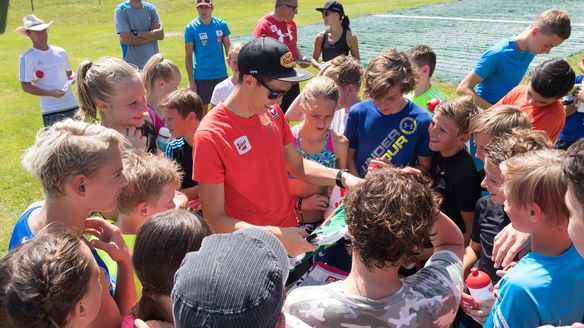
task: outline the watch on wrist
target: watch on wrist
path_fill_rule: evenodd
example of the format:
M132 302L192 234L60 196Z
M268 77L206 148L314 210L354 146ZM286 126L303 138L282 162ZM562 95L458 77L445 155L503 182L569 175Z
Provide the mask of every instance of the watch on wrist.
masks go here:
M343 173L347 173L350 171L347 169L342 169L337 172L335 183L336 181L336 185L340 187L341 188L345 188L345 187L342 182L342 175Z
M132 32L135 37L138 37L138 32L139 31L135 30L133 31Z

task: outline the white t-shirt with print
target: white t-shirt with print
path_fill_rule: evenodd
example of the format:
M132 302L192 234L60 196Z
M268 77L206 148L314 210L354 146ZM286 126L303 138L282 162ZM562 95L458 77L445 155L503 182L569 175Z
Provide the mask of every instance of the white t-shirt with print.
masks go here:
M213 91L212 96L210 102L215 105L217 105L222 101L226 99L231 93L234 90L235 86L232 82L230 77L229 77L216 85Z
M31 48L20 57L19 70L19 77L21 82L29 82L38 87L47 90L58 90L63 88L69 80L66 72L72 70L67 54L63 48L55 46L49 46L49 49L45 51L34 48ZM40 96L40 105L42 114L47 114L59 112L77 107L77 102L69 86L64 96L59 98L48 96Z

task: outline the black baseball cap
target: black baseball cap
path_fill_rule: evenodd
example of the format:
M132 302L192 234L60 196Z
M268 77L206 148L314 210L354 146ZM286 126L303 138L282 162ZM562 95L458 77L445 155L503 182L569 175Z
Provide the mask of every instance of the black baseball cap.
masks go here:
M341 3L337 1L327 1L324 6L325 7L320 8L316 8L317 11L321 11L321 12L325 10L338 13L342 16L345 16L344 9Z
M238 62L239 74L263 77L289 82L298 82L310 79L312 75L310 72L293 68L296 64L292 54L284 43L270 37L262 36L244 45L240 51L238 57Z

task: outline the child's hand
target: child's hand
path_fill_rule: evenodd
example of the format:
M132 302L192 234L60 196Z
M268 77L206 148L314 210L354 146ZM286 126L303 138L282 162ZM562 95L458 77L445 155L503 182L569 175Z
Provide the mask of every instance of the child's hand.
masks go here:
M294 257L299 255L303 253L315 251L319 246L311 244L305 239L309 234L303 229L294 227L270 227L270 231L278 238L285 248L287 253L290 257Z
M584 88L580 87L578 88L577 88L574 94L579 102L584 102Z
M476 321L483 325L485 324L490 314L496 298L492 298L492 299L484 301L480 301L474 300L474 304L476 305L476 308L463 306L463 310ZM463 293L464 297L471 297L469 294Z
M149 320L146 322L140 319L135 319L134 324L136 328L173 328L174 326L168 322L155 320Z
M122 236L122 234L119 228L105 220L98 218L86 218L83 234L90 234L98 238L89 241L90 247L100 249L104 251L116 262L131 262L131 256L126 244Z
M184 209L186 208L189 201L187 196L183 192L176 190L175 193L173 200L174 203L176 208L180 208Z
M134 126L128 126L122 134L124 135L134 148L142 150L146 149L147 142L147 138L146 137L142 135L142 133L141 129L137 128Z
M520 251L529 245L530 238L530 234L520 232L514 229L510 223L498 233L494 239L494 244L492 256L492 260L494 261L494 267L497 268L502 266L505 267L509 266L512 261Z
M329 198L327 196L316 194L315 194L308 197L302 199L302 202L301 209L307 211L325 211L328 207L329 202Z
M381 157L379 158L373 159L369 161L367 174L368 174L378 169L387 168L393 167L393 165L385 158Z
M503 268L504 269L498 270L496 271L496 275L500 277L502 277L506 275L517 263L518 262L511 262L511 263ZM497 290L500 282L496 284Z

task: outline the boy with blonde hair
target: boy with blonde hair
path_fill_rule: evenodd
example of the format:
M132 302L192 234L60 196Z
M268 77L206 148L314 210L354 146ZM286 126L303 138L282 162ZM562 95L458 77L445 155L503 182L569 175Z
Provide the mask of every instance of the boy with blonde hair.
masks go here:
M500 163L516 155L539 149L551 149L551 144L544 132L527 129L517 129L507 133L503 133L496 136L490 141L484 151L485 168L484 172L485 176L481 183L482 187L486 188L488 195L480 198L476 204L474 222L470 242L466 248L465 255L463 262L464 278L468 275L472 267L476 265L478 269L488 274L494 284L501 278L496 273L496 266L493 260L496 237L501 231L512 228L509 224L509 219L503 208L505 197L503 190L504 179L499 168ZM466 327L478 327L477 321L484 323L489 312L485 311L478 312L467 308L463 309L476 319L471 319L459 310L459 318ZM519 240L518 246L523 247L529 236L515 231L510 229L512 233L516 233Z
M519 84L535 55L549 53L552 48L557 46L569 38L571 31L570 19L566 11L553 9L540 13L529 27L517 35L500 41L487 50L479 60L471 72L462 80L457 89L458 93L471 95L478 106L483 109L487 109L504 97L509 91Z
M481 197L480 179L472 159L465 147L465 143L470 139L470 132L469 127L471 119L479 113L470 96L466 96L445 101L437 106L428 130L430 139L429 148L437 153L433 157L430 173L435 190L439 192L443 198L440 209L454 221L463 233L466 245L470 239L474 216L475 203Z
M513 269L502 278L499 289L499 294L485 327L536 327L546 324L558 325L580 321L583 313L582 308L584 301L584 260L573 246L568 233L568 221L569 213L564 201L567 186L562 180L562 162L564 158L564 151L546 149L519 155L507 160L501 164L502 173L505 180L505 210L515 228L520 231L531 234L531 242L532 251L522 258Z
M330 127L336 132L340 134L344 134L347 124L349 111L352 106L361 101L359 97L359 93L361 86L361 81L363 74L363 68L360 62L353 57L341 55L334 58L324 70L323 75L329 77L335 81L339 90L339 101Z
M499 135L503 133L507 133L514 129L531 129L531 124L528 115L515 106L506 105L502 105L493 108L493 110L483 111L473 118L470 123L470 130L472 134L476 148L475 157L484 162L484 150L486 146L491 140L492 137Z
M119 214L117 224L124 235L127 243L133 248L136 233L142 224L153 215L164 210L175 208L173 200L175 191L180 184L181 176L178 165L169 159L140 151L127 152L123 158L124 166L123 173L129 182L122 188L117 201L117 210Z
M101 125L91 125L84 122L67 119L54 123L50 128L39 130L34 144L24 152L21 165L41 182L45 196L45 201L31 204L16 222L10 239L9 251L35 237L46 227L55 222L61 223L64 227L74 229L81 238L83 232L92 232L99 231L99 239L94 238L89 244L93 247L92 254L101 272L101 299L100 312L93 324L97 326L110 327L119 325L122 315L126 315L135 302L134 285L131 278L133 273L130 253L123 240L119 229L106 221L98 218L88 218L92 212L111 211L115 209L117 195L127 182L122 172L122 162L121 155L124 143L123 135ZM109 271L104 260L113 257L120 268L116 275ZM103 257L96 252L97 247L109 256Z
M416 80L410 62L405 54L394 49L390 49L382 52L371 60L365 72L364 85L364 94L370 98L353 106L350 111L345 134L349 141L348 166L351 173L355 175L364 176L367 172L370 161L381 159L397 167L414 166L425 173L429 172L433 153L428 147L429 140L428 129L431 119L431 114L403 96L415 88Z
M466 251L464 262L465 277L478 260L478 268L488 274L494 282L498 281L493 261L491 259L494 238L509 222L509 218L503 213L503 206L505 199L503 188L504 180L499 167L502 162L517 155L535 150L551 148L551 144L544 132L527 129L517 130L494 137L485 149L485 177L481 183L486 189L489 194L477 201L475 223L469 246Z
M184 193L189 201L198 198L198 183L192 179L193 165L193 144L194 134L197 129L204 114L206 108L201 99L196 93L188 89L181 89L173 92L163 99L161 106L166 123L166 126L175 140L169 143L166 153L167 157L176 162L180 167L183 173L183 178L180 187L180 192Z

